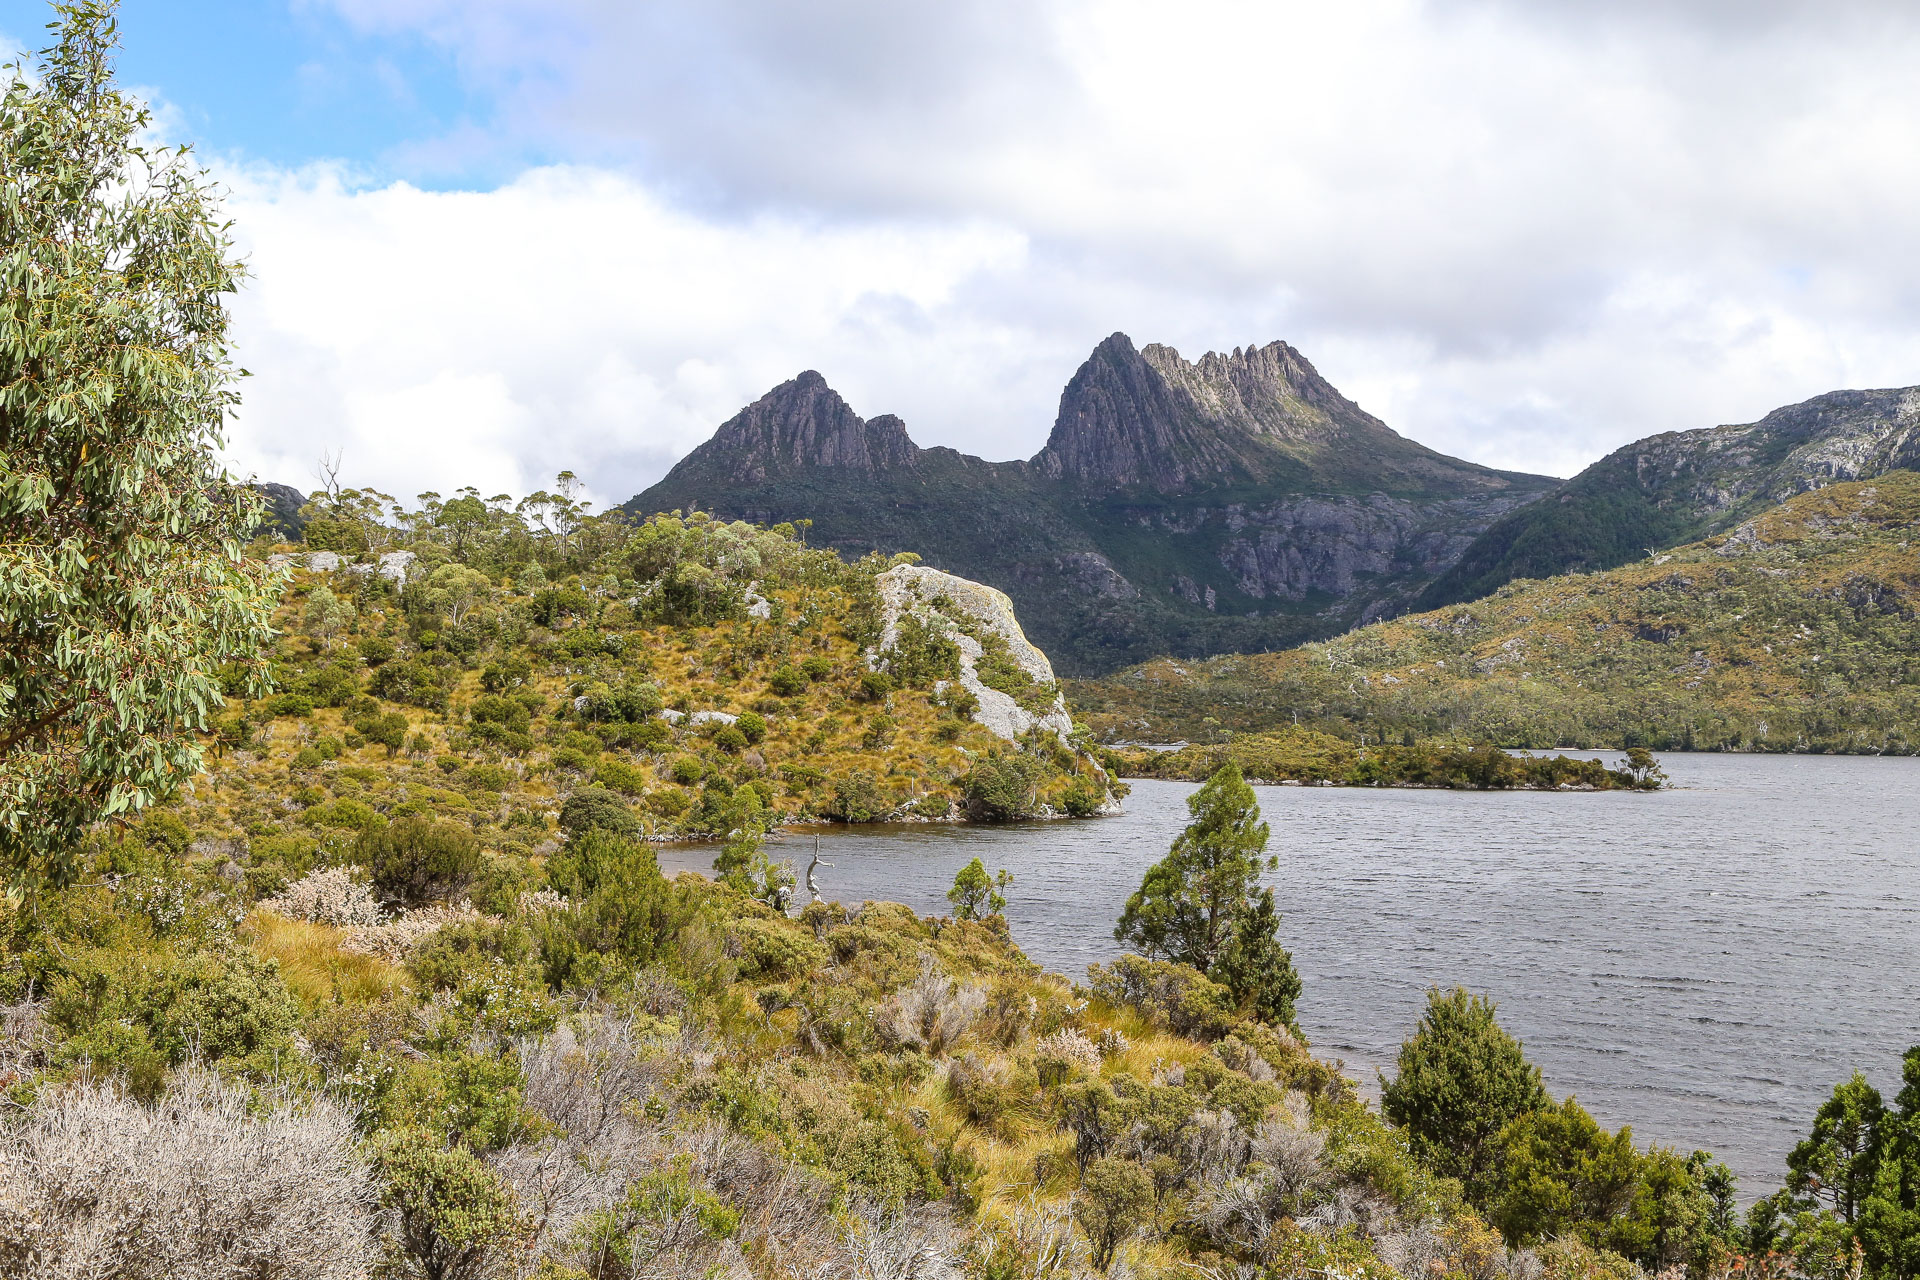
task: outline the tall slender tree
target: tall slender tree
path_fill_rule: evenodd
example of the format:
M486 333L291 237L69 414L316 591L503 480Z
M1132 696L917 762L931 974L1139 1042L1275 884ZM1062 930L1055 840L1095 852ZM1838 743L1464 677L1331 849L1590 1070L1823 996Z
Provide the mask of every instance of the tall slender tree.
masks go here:
M1280 945L1273 892L1258 885L1260 871L1277 867L1277 859L1264 853L1271 833L1261 817L1256 798L1235 764L1228 762L1187 801L1193 820L1175 841L1167 857L1147 870L1139 889L1128 899L1113 936L1152 957L1161 957L1199 969L1228 988L1245 1011L1268 1022L1291 1027L1301 984L1288 952Z
M1162 957L1206 971L1228 945L1239 914L1249 906L1261 869L1278 865L1276 859L1263 857L1270 834L1253 793L1235 764L1228 762L1186 802L1193 820L1177 837L1167 857L1147 870L1140 888L1128 899L1114 936L1151 957Z
M258 497L223 474L216 456L225 415L235 401L224 301L241 276L210 183L186 150L148 149L137 142L148 112L114 85L115 5L109 0L57 5L56 39L32 76L14 65L0 105L0 861L13 879L70 876L76 840L89 824L163 798L202 766L197 733L223 699L218 669L260 687L275 584L265 567L243 559L242 541L263 516Z

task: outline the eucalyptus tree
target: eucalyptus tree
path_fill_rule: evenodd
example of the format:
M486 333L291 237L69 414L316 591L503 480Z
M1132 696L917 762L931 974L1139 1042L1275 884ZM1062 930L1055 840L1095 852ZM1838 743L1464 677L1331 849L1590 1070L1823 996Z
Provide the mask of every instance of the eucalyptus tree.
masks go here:
M223 474L216 457L225 416L235 401L225 302L241 276L209 181L186 150L141 146L149 113L114 85L115 7L111 0L84 0L57 7L56 39L32 73L13 65L0 102L0 859L13 879L70 876L76 839L94 821L139 809L168 793L202 766L198 733L222 700L221 677L262 689L275 581L265 566L242 559L242 543L262 518L258 497Z

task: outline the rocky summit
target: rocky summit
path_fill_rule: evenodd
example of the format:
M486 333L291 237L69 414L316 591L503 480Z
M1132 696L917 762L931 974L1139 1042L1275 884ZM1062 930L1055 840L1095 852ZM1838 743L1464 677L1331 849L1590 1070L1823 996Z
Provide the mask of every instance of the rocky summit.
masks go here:
M1492 525L1423 595L1421 605L1433 608L1486 596L1513 579L1602 570L1630 563L1654 551L1729 530L1762 509L1831 484L1863 480L1920 465L1920 387L1836 391L1772 411L1757 422L1659 434L1626 445L1575 476L1549 501L1518 511Z
M1101 342L1067 385L1049 441L1032 460L993 463L946 448L920 448L892 415L863 420L815 371L804 372L741 411L655 485L626 505L638 513L694 508L764 523L811 520L810 538L850 553L914 551L932 566L1005 590L1037 639L1069 674L1097 673L1159 653L1200 654L1284 647L1400 612L1497 519L1557 485L1552 478L1496 471L1442 455L1404 438L1340 393L1296 350L1281 341L1188 361L1164 344L1137 348L1124 333Z

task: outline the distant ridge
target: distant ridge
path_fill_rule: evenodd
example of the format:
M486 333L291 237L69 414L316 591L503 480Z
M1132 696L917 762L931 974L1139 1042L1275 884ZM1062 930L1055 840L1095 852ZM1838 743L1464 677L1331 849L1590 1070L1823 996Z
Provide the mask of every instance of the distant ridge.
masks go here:
M917 447L896 416L863 419L814 371L804 372L741 410L626 509L644 513L697 505L728 517L771 522L811 518L813 538L849 552L914 550L933 566L1006 590L1037 639L1069 674L1099 672L1158 653L1203 654L1297 643L1400 611L1496 518L1557 484L1551 478L1496 471L1434 452L1399 435L1338 392L1293 348L1280 341L1186 361L1170 346L1137 347L1118 332L1100 343L1067 384L1049 441L1031 461L990 462L949 449Z
M1616 450L1568 481L1551 499L1513 513L1491 526L1421 595L1420 607L1431 608L1484 597L1511 580L1611 569L1656 551L1729 529L1761 509L1833 483L1860 480L1920 464L1920 386L1897 389L1836 391L1770 412L1758 422L1652 435Z

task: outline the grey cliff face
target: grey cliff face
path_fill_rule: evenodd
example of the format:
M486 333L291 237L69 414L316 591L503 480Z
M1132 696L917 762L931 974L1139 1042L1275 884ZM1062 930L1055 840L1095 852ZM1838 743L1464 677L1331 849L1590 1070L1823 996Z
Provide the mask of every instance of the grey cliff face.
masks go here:
M269 482L261 482L250 486L262 495L267 509L261 525L253 531L256 536L262 533L276 533L290 540L298 540L302 535L306 523L298 514L308 499L300 491L290 486Z
M1190 363L1171 347L1153 344L1137 351L1125 334L1114 334L1100 345L1067 386L1049 443L1030 463L1040 476L1089 492L1147 491L1180 495L1208 488L1281 486L1292 490L1324 486L1346 490L1489 492L1529 486L1540 478L1509 475L1441 455L1403 437L1333 388L1303 355L1283 342L1206 355Z
M1185 365L1170 348L1151 346L1143 354L1121 333L1105 340L1079 369L1063 393L1056 424L1047 444L1031 463L1045 478L1097 489L1148 488L1163 492L1181 492L1214 480L1251 478L1260 471L1262 458L1241 423L1223 415L1219 396L1196 396L1195 380L1180 376ZM1231 395L1231 409L1239 409L1237 393Z

